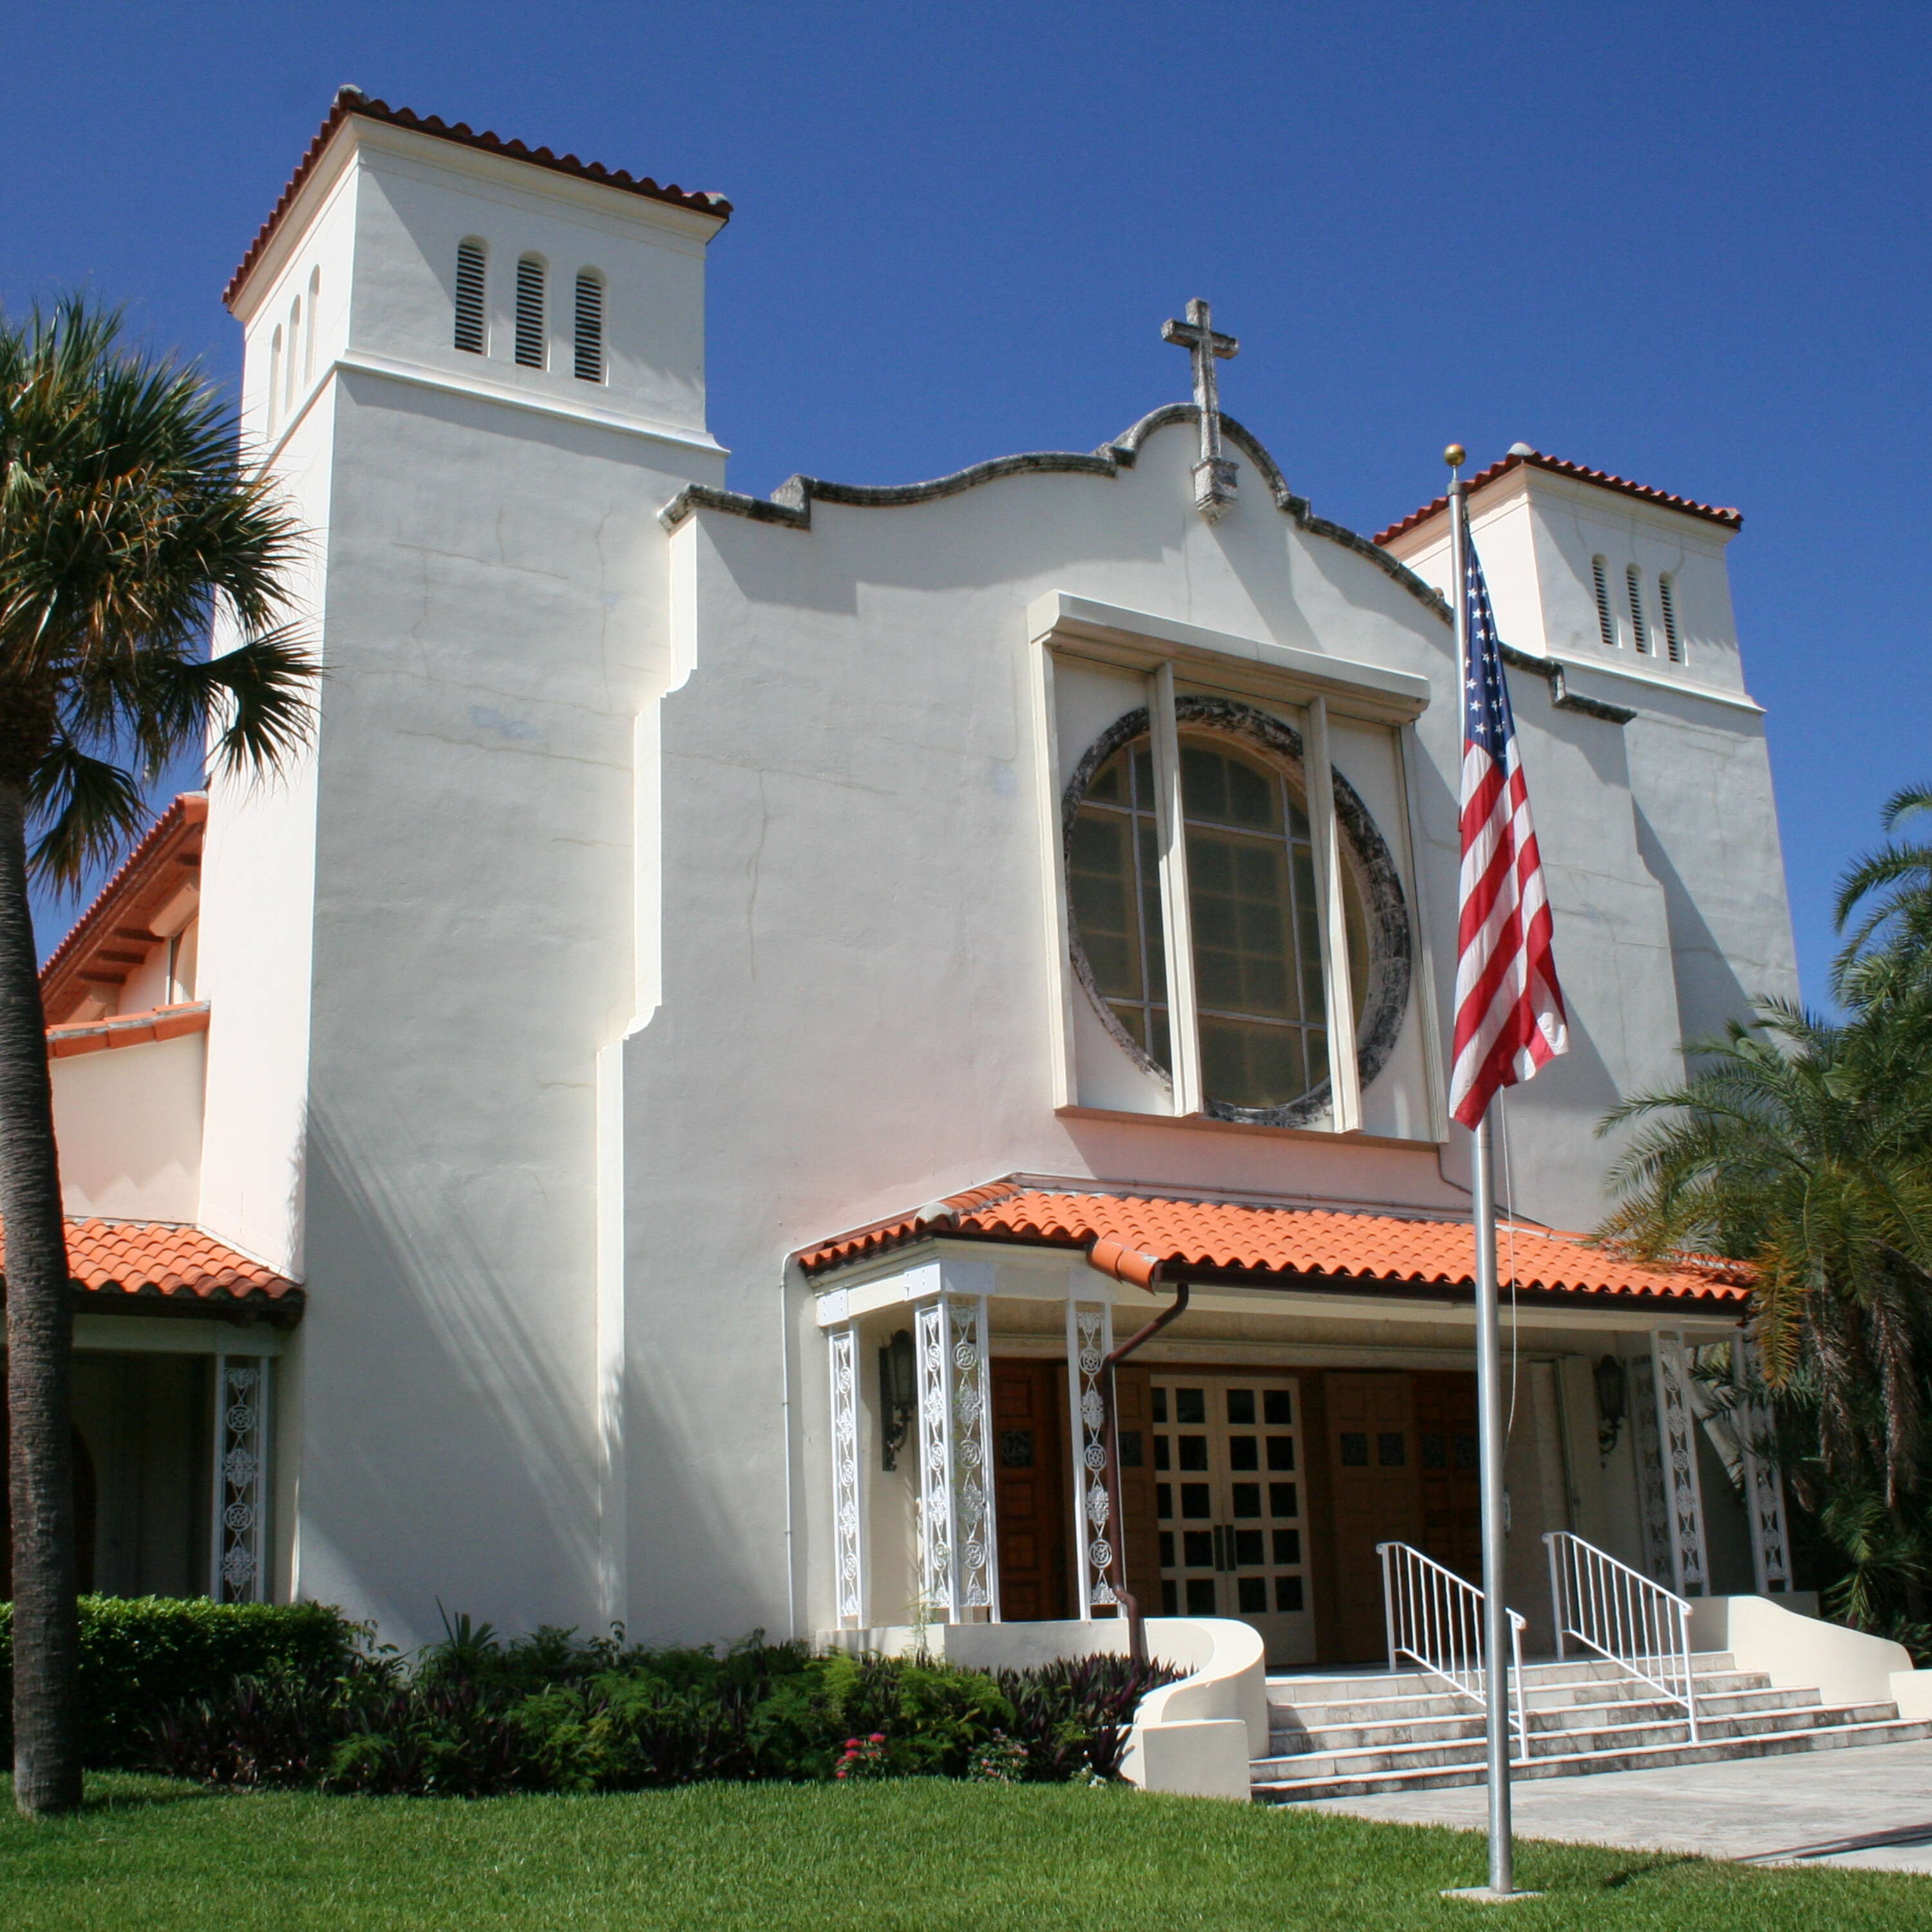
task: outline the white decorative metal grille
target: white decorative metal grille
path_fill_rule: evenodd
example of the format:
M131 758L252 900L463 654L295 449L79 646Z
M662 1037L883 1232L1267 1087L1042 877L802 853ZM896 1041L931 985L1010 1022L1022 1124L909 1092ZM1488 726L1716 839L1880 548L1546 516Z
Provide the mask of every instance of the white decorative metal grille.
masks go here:
M946 1340L946 1311L941 1300L920 1306L915 1311L915 1337L919 1396L918 1430L920 1492L920 1522L922 1600L928 1615L949 1617L956 1615L953 1555L948 1357Z
M1708 1574L1696 1445L1698 1421L1691 1396L1690 1358L1680 1335L1675 1332L1657 1331L1652 1335L1658 1440L1666 1499L1672 1586L1683 1595L1705 1594L1708 1588Z
M992 1397L986 1298L943 1298L950 1329L951 1396L955 1425L952 1442L956 1604L960 1610L982 1609L997 1620L997 1560L992 1489Z
M217 1601L255 1602L264 1599L268 1364L264 1358L215 1357L214 1424L210 1594Z
M1080 1553L1078 1567L1082 1618L1090 1618L1096 1607L1117 1604L1111 1578L1115 1551L1110 1532L1111 1502L1107 1484L1106 1439L1106 1398L1102 1384L1102 1365L1113 1345L1110 1304L1072 1300L1067 1306L1067 1340L1071 1443L1074 1474L1074 1498Z
M1772 1424L1766 1407L1741 1382L1732 1414L1741 1454L1744 1498L1750 1530L1755 1591L1766 1594L1790 1592L1792 1581L1782 1480L1774 1464L1766 1454Z
M863 1587L860 1414L857 1382L858 1343L856 1328L849 1326L832 1331L829 1336L832 1448L834 1534L837 1614L840 1624L862 1623Z
M986 1298L942 1294L915 1311L915 1343L918 1375L922 1597L928 1613L956 1621L971 1610L998 1617L997 1537L992 1484L991 1376Z
M1630 1362L1633 1452L1636 1464L1639 1505L1644 1540L1644 1569L1653 1580L1667 1586L1673 1581L1667 1486L1666 1484L1654 1368L1651 1358L1645 1356Z

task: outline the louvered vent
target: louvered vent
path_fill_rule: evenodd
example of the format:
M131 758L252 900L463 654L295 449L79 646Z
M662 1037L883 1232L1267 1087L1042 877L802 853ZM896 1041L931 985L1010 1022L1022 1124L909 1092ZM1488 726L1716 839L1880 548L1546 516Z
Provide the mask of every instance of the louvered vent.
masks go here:
M580 272L575 283L574 369L577 379L600 384L604 376L604 286L602 278L592 269Z
M1605 558L1598 555L1592 560L1594 593L1601 641L1606 649L1615 649L1617 644L1617 634L1608 588L1606 566Z
M486 249L482 242L473 239L461 242L458 250L453 344L460 350L480 355L487 352L486 314Z
M1684 662L1684 653L1675 606L1674 580L1669 574L1660 574L1658 586L1660 608L1669 661L1679 664Z
M546 366L544 306L545 300L545 268L542 260L532 255L520 258L517 267L515 318L515 361L520 365L541 369Z
M1634 563L1627 568L1627 583L1634 649L1640 653L1650 654L1652 644L1646 619L1642 594L1640 572Z

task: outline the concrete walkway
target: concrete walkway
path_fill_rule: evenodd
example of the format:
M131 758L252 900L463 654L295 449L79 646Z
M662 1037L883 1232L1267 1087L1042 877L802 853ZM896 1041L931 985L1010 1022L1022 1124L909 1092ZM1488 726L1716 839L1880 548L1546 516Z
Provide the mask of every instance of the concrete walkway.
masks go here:
M1726 1859L1827 1864L1932 1874L1932 1741L1633 1772L1534 1780L1513 1785L1514 1822L1517 1836L1691 1853ZM1295 1808L1394 1822L1485 1829L1487 1792L1479 1786L1312 1801Z

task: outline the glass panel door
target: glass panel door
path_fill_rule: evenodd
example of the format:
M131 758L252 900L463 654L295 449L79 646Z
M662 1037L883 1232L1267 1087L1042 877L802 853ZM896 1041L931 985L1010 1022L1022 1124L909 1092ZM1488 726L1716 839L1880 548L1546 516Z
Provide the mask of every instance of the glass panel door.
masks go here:
M1270 1663L1305 1661L1314 1654L1312 1606L1307 1576L1299 1382L1277 1375L1198 1375L1156 1371L1152 1378L1152 1417L1163 1613L1226 1616L1250 1622L1263 1635Z

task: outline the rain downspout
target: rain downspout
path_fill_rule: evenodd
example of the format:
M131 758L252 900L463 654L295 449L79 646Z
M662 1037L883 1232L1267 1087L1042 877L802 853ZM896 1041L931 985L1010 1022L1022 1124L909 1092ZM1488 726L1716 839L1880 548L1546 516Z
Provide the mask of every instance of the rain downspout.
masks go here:
M1113 1534L1110 1540L1110 1579L1114 1597L1124 1609L1128 1622L1130 1653L1133 1663L1144 1666L1148 1663L1144 1613L1138 1599L1127 1588L1124 1552L1125 1524L1120 1481L1117 1397L1114 1372L1118 1365L1180 1317L1188 1307L1190 1291L1187 1282L1175 1282L1175 1301L1106 1356L1101 1367L1105 1380L1105 1448L1108 1504ZM1116 1240L1097 1240L1089 1253L1090 1264L1111 1278L1152 1292L1162 1284L1164 1262L1159 1258L1129 1248Z

